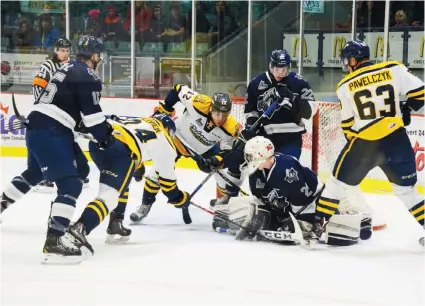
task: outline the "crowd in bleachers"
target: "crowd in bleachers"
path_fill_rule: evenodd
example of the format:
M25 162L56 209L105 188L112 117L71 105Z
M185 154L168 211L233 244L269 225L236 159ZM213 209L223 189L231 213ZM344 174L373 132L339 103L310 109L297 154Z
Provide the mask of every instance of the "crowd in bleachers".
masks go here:
M185 1L135 1L135 11L132 15L130 1L108 1L90 2L70 1L70 35L72 40L77 40L80 35L89 34L103 38L110 49L125 51L129 51L129 44L132 30L131 25L132 16L135 16L135 36L139 53L144 50L146 42L160 42L164 52L168 51L169 44L178 45L186 51L190 45L192 17L191 2ZM23 11L19 2L1 1L2 23L2 49L13 49L18 52L50 50L58 38L66 35L66 13L64 6L60 13L52 13L50 2L44 2L41 13L37 14ZM208 1L196 1L196 36L197 43L204 43L209 49L239 29L244 21L241 17L247 9L246 1L242 2Z
M390 1L390 28L417 27L424 27L424 0L420 1ZM368 29L373 28L380 28L384 27L385 19L385 1L356 1L357 9L357 28L364 28ZM351 15L348 15L346 22L342 22L336 23L336 27L340 29L351 29Z

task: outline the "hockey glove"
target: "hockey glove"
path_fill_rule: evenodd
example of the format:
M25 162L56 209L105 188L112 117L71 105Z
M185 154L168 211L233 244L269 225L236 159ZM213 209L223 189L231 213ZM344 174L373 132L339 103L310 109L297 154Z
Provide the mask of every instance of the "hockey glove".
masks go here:
M221 167L223 158L219 155L215 155L217 156L214 156L204 159L197 160L197 164L199 169L204 172L207 173L214 172L218 170Z
M143 163L140 167L135 170L133 176L136 182L138 182L142 181L143 177L145 173L145 167Z
M401 101L401 106L400 104L402 114L402 118L403 120L404 126L409 126L411 122L411 109L408 104L407 101Z
M188 207L190 204L190 197L189 193L185 192L186 191L181 191L181 195L179 199L177 200L169 200L168 203L178 208Z
M115 143L115 137L112 135L108 135L106 139L106 140L103 141L98 143L97 146L98 149L101 150L105 150L111 148Z
M157 114L165 114L171 116L175 109L172 106L171 108L167 107L167 105L160 102L158 107L157 108L154 113L154 115Z

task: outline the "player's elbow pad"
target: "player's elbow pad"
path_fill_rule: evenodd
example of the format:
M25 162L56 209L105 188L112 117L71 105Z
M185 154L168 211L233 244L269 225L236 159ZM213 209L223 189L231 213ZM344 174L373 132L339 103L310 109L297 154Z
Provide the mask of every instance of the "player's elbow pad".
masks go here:
M173 106L178 102L180 101L178 94L178 91L177 91L174 86L168 93L164 101L164 103L160 103L160 107L162 105L164 110L169 111L167 112L172 113L174 110Z

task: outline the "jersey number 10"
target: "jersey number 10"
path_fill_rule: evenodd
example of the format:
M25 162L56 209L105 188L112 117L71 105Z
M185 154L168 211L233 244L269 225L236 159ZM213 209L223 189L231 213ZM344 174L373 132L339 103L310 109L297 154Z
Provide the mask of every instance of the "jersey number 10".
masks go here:
M374 97L371 91L367 89L359 91L354 94L354 100L361 120L372 120L377 118L377 106L374 101ZM375 97L383 96L385 105L383 109L379 110L379 117L395 117L396 113L395 97L394 90L393 86L389 84L385 84L380 86L376 88L375 93Z

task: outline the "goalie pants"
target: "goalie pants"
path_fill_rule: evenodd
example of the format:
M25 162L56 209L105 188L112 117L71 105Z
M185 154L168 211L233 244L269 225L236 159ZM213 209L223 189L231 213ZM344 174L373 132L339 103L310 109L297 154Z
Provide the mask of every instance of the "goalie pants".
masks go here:
M125 144L117 140L114 145L110 148L103 150L98 149L93 141L89 143L89 147L90 155L100 172L99 185L100 183L99 192L95 200L91 201L86 207L80 219L86 228L87 234L105 219L111 208L116 214L118 219L123 219L128 199L128 193L129 187L135 168L135 161L130 157L131 152Z

